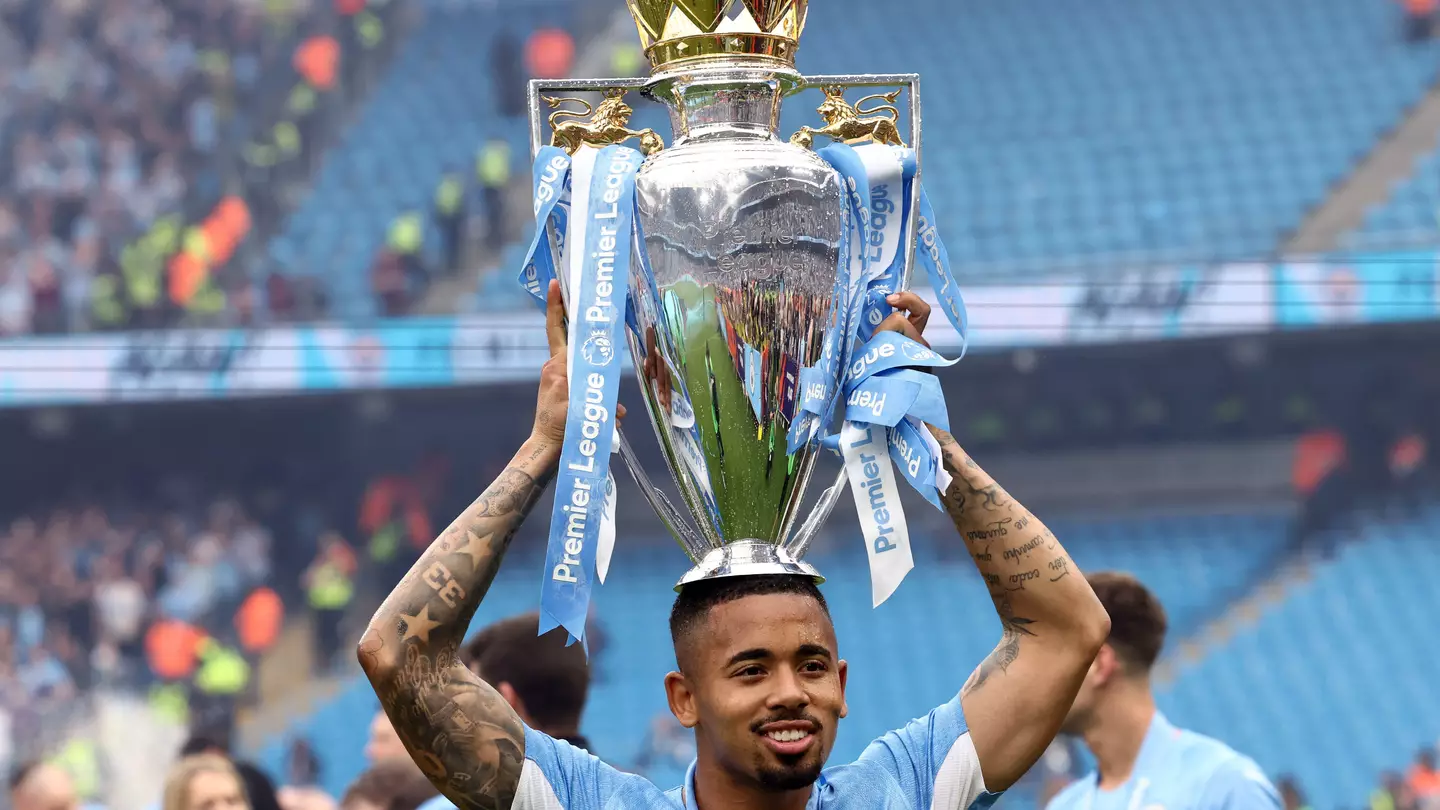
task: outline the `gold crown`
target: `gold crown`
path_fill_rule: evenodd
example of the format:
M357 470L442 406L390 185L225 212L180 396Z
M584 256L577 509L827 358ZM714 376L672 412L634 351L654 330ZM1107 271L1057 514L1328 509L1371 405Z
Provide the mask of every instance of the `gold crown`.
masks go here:
M755 58L793 66L799 38L805 22L808 0L626 0L636 22L644 48L655 70L689 60L719 57Z

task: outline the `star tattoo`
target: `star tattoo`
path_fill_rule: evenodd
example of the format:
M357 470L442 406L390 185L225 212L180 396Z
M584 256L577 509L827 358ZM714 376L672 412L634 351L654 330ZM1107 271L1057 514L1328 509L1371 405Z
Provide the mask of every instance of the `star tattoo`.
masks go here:
M467 556L470 560L472 568L477 568L487 552L487 548L493 537L493 533L480 538L474 530L466 530L464 544L456 549L455 553Z
M412 638L416 638L423 643L427 643L430 632L441 624L441 622L430 619L428 604L413 616L402 613L400 617L405 621L406 628L401 640L406 641Z

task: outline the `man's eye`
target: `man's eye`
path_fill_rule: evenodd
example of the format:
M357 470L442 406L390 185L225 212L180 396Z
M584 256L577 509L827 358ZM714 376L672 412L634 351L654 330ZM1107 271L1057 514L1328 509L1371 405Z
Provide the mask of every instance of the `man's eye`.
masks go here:
M763 669L757 665L751 665L753 666L748 666L736 672L736 677L755 677L763 674Z
M806 672L823 672L827 670L826 665L820 661L809 661L802 665L802 670Z

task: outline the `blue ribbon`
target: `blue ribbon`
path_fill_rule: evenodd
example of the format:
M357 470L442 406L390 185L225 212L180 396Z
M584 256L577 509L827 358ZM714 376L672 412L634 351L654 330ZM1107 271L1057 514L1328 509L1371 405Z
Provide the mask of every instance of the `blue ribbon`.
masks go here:
M571 175L571 158L564 150L553 146L545 146L539 150L533 167L534 211L537 228L519 276L519 282L543 311L546 305L546 296L549 282L557 276L547 232L552 224L555 238L555 254L562 254L568 219L568 198Z
M622 146L608 146L597 155L589 193L588 222L584 223L584 257L579 289L570 292L576 298L570 330L574 350L569 408L542 584L540 634L560 625L575 639L584 642L584 632L595 571L595 557L614 433L614 418L621 372L620 342L628 299L634 212L634 179L643 159L639 152Z
M908 231L906 225L913 214L911 210L911 198L917 166L914 150L906 148L895 150L895 157L899 160L902 170L900 194L894 195L883 186L871 186L869 213L870 236L868 249L870 261L879 260L880 241L889 217L898 214L901 218L900 223L901 242L890 262L869 283L864 293L863 313L856 326L857 335L861 341L869 340L878 326L893 310L886 300L889 295L898 291L902 280L908 246L904 241Z
M920 263L925 269L931 285L935 291L942 310L961 340L961 351L957 360L963 358L968 347L968 319L959 287L949 266L948 253L939 235L935 216L923 187L920 192L916 255Z

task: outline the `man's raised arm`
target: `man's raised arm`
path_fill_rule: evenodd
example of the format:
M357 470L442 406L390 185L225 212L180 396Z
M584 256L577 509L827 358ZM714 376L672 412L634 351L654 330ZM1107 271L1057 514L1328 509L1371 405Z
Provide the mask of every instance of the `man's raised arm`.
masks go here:
M1086 581L1052 532L1015 500L972 460L949 433L931 428L942 446L943 461L954 480L941 499L986 583L1002 625L1002 637L996 648L976 669L961 690L961 702L987 789L994 791L1007 789L1032 766L1054 737L1071 706L1086 673L1109 633L1109 617Z
M496 574L509 541L555 475L563 439L567 401L565 331L558 289L552 285L546 321L552 356L543 369L534 431L494 483L434 541L375 613L358 648L358 658L393 725L414 760L438 789L461 810L508 809L512 806L524 761L524 731L520 719L497 691L471 673L456 656L471 619Z

